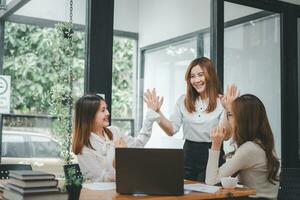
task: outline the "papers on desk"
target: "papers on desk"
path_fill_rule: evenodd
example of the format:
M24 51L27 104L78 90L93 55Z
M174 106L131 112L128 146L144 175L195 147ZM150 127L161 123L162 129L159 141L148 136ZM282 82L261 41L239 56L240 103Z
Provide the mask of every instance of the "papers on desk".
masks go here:
M116 189L116 183L114 182L94 182L92 183L86 183L82 184L83 187L91 190L111 190Z
M217 192L220 188L221 187L216 186L212 186L204 184L198 183L194 184L184 184L184 189L187 190L200 192L213 193Z

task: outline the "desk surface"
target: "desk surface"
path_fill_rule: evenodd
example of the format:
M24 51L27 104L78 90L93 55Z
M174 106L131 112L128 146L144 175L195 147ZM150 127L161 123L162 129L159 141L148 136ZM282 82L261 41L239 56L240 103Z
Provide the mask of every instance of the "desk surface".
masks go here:
M101 198L103 200L144 200L148 199L155 200L187 200L212 199L216 199L232 197L239 197L252 195L256 194L256 190L249 188L245 188L225 189L221 189L217 192L212 194L208 193L192 192L191 193L180 196L143 196L121 195L117 193L116 194L116 190L109 190L103 191L95 190L91 190L84 188L81 190L80 200L97 200Z

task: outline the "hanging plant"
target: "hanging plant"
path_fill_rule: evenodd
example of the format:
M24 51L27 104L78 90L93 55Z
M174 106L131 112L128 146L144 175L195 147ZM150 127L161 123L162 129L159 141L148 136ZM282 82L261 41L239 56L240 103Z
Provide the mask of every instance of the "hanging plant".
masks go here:
M61 22L63 23L59 23L56 25L56 29L62 34L62 38L68 39L72 39L72 38L74 34L73 28L73 24L69 22Z
M55 49L58 49L55 55L54 69L55 73L53 75L54 82L56 83L51 89L47 95L45 95L45 100L50 103L50 114L54 119L52 131L54 135L61 143L61 150L64 160L64 164L71 164L70 144L71 140L72 122L72 117L73 99L72 95L73 91L73 61L75 54L76 50L76 46L74 41L78 39L74 35L73 25L72 20L72 0L70 2L70 21L56 24L54 37L52 42Z

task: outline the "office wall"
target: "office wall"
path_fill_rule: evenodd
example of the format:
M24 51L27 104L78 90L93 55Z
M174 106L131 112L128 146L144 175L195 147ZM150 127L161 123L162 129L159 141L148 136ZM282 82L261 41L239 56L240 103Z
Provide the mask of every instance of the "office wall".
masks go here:
M172 38L195 31L205 27L208 27L210 22L210 11L209 9L210 5L210 1L206 0L205 1L193 0L183 1L185 0L166 0L162 1L158 0L140 0L139 9L139 31L140 39L139 43L141 47L145 46L165 40Z
M142 47L169 39L208 27L210 26L210 0L201 1L197 0L166 0L162 1L158 0L139 0L139 33L140 39L139 43L140 47ZM235 9L236 5L234 4L229 4L232 8L233 12L225 14L225 21L231 20L240 17L254 13L260 10L252 8Z
M281 0L281 1L290 3L298 5L300 5L300 0Z
M138 32L139 12L138 13L139 7L139 0L115 0L114 15L114 29L124 31L133 32L137 33Z
M14 14L18 15L22 15L26 16L52 20L59 21L68 21L69 19L69 13L70 5L69 0L31 0L25 5L21 8ZM74 0L73 3L73 22L79 24L85 24L86 2L86 0Z
M162 1L158 0L115 0L114 29L117 30L133 32L139 33L140 39L139 46L142 47L182 35L205 28L209 27L210 23L210 0L201 1L197 0L166 0ZM69 21L69 0L31 0L14 14L47 19L61 21ZM86 0L73 0L73 21L78 24L85 24L86 6ZM225 14L225 21L233 19L253 13L258 11L258 9L248 8L246 9L230 9L235 12ZM235 4L230 4L230 6L235 7Z
M69 13L70 5L69 0L31 0L14 14L45 19L60 21L69 21ZM114 18L114 29L119 30L133 32L138 32L138 26L139 16L138 10L139 0L115 0L114 11L115 11ZM86 16L86 0L73 0L73 19L74 23L80 24L84 25Z

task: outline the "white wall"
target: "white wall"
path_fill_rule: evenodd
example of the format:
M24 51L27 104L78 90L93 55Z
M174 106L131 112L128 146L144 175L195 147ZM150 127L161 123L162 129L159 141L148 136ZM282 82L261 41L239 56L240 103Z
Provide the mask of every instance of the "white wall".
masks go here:
M14 14L53 20L60 21L69 21L69 8L70 10L69 0L31 0ZM133 32L138 32L138 27L139 15L138 11L139 7L139 0L115 0L114 9L114 29L119 30ZM73 0L73 19L74 23L85 25L86 21L86 0Z
M31 0L25 5L16 12L15 14L20 15L39 18L54 20L61 21L68 21L69 19L69 8L70 10L69 0ZM74 0L73 3L73 22L79 24L85 24L86 6L86 0Z
M139 0L139 34L140 38L139 45L142 47L189 33L202 29L210 27L210 0L163 0L165 1L157 0ZM230 3L225 3L225 8L232 12L225 12L224 19L227 21L251 14L262 10Z
M139 12L138 13L139 7L139 0L115 0L114 15L114 28L115 30L119 30L133 32L137 33L138 32Z
M258 9L246 6L244 6L237 4L226 2L224 2L224 18L225 22L235 19L252 14L263 10Z
M210 26L210 0L163 0L115 0L114 13L114 29L119 30L139 33L140 40L139 43L140 47L145 46L196 31ZM69 0L31 0L16 12L16 14L21 15L60 21L69 21ZM225 3L225 9L228 8L233 12L225 12L225 21L233 19L259 11L260 10L247 7L243 7L239 6L238 9L232 9L238 5L230 3ZM73 22L80 24L85 24L86 12L86 0L73 0Z
M172 38L198 30L204 28L209 27L210 21L210 0L166 0L140 0L139 7L139 40L140 47L146 46L155 43Z
M300 0L279 0L281 1L290 3L298 5L300 5Z

